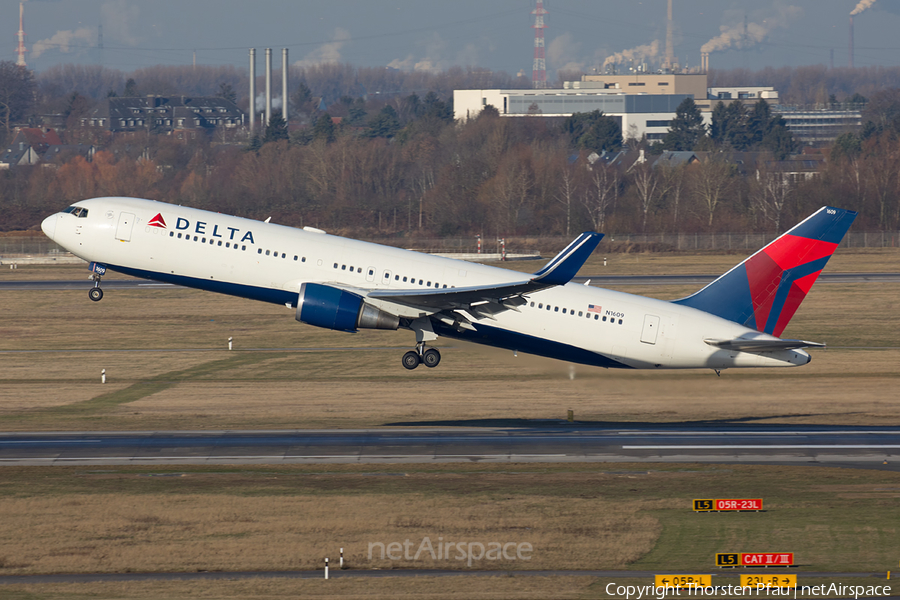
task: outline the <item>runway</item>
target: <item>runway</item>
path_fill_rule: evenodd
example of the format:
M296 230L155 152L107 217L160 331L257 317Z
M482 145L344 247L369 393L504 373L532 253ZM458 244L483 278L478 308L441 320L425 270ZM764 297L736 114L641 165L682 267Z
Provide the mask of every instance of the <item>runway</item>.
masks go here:
M705 285L716 279L719 275L694 274L696 275L629 275L607 276L577 276L572 281L583 284L590 280L590 285L598 287L632 285ZM26 281L0 281L0 290L28 290L32 291L47 290L88 290L93 284L86 278L82 280L68 280L50 281L46 280ZM836 283L900 283L900 273L823 273L818 277L817 282ZM181 286L148 280L129 279L125 280L110 279L102 281L102 287L106 290L137 289L175 289Z
M900 427L732 427L707 428L672 426L609 429L550 422L545 426L506 428L463 428L255 431L173 431L42 433L0 433L0 465L70 465L288 464L502 462L624 462L657 463L687 462L819 465L900 470Z

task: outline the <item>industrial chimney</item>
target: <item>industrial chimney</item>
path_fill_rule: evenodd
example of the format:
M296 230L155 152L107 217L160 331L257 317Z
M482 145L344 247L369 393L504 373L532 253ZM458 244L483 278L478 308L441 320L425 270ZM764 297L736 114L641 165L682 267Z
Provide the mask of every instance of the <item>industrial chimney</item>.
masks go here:
M286 126L288 121L288 106L289 102L288 97L288 48L282 48L282 113Z
M267 128L271 120L272 112L272 84L271 80L272 68L272 49L268 47L265 51L265 66L266 70L265 79L265 121L264 126Z
M853 17L852 14L849 18L849 67L852 68L854 67L854 36Z
M253 137L255 131L256 113L255 100L256 102L256 49L252 47L249 51L250 63L249 86L249 105L250 127L250 136Z
M667 15L666 44L665 69L670 72L675 68L674 62L673 21L673 0L668 0Z
M26 51L24 43L23 15L24 11L24 6L22 2L20 2L20 14L19 29L17 34L18 42L16 51L17 55L16 65L20 67L26 67L25 55Z

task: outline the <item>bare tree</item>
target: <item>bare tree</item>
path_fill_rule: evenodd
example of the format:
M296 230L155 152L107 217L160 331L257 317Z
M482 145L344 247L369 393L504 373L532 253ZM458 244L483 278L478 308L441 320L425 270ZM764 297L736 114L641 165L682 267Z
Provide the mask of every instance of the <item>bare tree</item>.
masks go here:
M615 167L611 167L599 161L591 167L590 176L590 186L583 192L582 201L588 213L595 231L603 231L606 226L609 212L618 197L619 189L619 175Z
M641 203L642 219L641 232L645 234L648 213L654 206L657 196L658 189L660 185L660 177L655 168L645 161L636 164L630 169L637 194Z
M732 167L722 158L712 153L708 160L700 164L693 170L691 180L691 191L694 198L700 206L703 215L707 221L707 226L712 230L716 209L723 198L729 191L731 183Z
M35 103L35 96L36 86L33 76L33 72L25 68L17 66L13 61L0 61L0 122L9 133L11 122L20 121L28 117Z
M776 167L771 169L763 160L761 167L756 170L756 180L750 183L750 200L755 211L766 221L770 222L774 227L776 232L781 232L781 220L785 204L793 189L793 185L784 170Z

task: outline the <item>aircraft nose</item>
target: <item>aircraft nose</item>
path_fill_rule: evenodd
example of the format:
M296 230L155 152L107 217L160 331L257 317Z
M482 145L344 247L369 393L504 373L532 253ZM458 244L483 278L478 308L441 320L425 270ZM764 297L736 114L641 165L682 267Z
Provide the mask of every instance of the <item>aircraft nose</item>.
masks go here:
M44 219L41 224L41 228L43 231L51 240L54 239L55 229L58 218L58 214L54 214Z

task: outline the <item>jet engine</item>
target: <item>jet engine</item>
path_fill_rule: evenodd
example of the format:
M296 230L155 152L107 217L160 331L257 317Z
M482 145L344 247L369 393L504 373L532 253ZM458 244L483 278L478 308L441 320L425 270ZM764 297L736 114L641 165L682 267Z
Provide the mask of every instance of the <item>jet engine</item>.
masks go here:
M331 286L313 283L302 283L298 297L296 315L296 320L308 324L329 329L351 332L361 329L380 329L397 330L399 325L399 317L381 310L365 302L362 296Z

